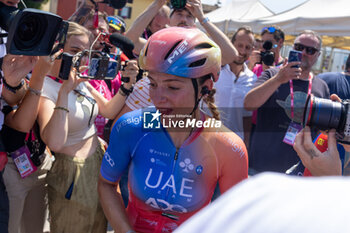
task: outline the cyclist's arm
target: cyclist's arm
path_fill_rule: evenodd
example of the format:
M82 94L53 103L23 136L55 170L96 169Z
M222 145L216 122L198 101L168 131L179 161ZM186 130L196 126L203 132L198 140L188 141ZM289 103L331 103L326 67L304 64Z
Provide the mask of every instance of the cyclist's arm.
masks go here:
M101 205L108 220L113 229L117 232L127 232L132 229L131 225L129 222L124 206L122 199L121 194L117 192L117 183L110 182L105 179L100 175L98 183L98 189L100 200Z
M219 169L220 173L219 178L219 182L220 192L223 193L229 189L236 184L248 177L248 154L245 146L243 141L237 135L232 132L222 132L218 138L217 153L219 161Z

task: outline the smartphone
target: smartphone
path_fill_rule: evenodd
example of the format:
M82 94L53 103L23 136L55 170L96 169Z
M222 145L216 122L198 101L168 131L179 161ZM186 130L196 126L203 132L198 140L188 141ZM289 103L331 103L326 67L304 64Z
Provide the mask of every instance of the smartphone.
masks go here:
M288 62L300 61L298 62L300 62L302 58L302 53L301 51L291 50L289 53ZM294 68L298 68L301 66L297 65L295 66L291 66Z
M112 60L106 57L101 57L99 58L92 58L90 64L90 66L88 74L89 78L94 79L114 79L116 76L120 65L118 61Z
M73 55L71 55L67 53L63 53L62 56L61 65L59 73L59 78L63 80L68 80L69 74L71 70L72 65L72 61Z

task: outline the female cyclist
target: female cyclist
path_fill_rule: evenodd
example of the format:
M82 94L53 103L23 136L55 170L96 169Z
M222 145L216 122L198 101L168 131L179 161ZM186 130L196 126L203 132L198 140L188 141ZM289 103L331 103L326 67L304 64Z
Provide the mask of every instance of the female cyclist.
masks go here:
M161 30L152 35L143 49L140 56L139 61L141 68L148 71L148 76L150 80L150 96L155 106L148 109L138 110L123 115L115 125L112 131L109 145L102 162L98 189L102 206L107 217L113 228L118 232L171 232L184 221L210 202L215 188L218 182L221 192L224 192L234 185L247 177L247 154L245 146L240 138L217 121L219 115L213 103L214 99L213 81L217 81L219 76L221 55L219 47L203 33L197 29L190 29L173 27ZM120 196L115 188L123 172L129 166L129 204L125 212ZM215 119L203 113L198 107L201 99L205 101ZM202 122L202 124L185 125L189 122ZM205 125L206 121L214 123Z

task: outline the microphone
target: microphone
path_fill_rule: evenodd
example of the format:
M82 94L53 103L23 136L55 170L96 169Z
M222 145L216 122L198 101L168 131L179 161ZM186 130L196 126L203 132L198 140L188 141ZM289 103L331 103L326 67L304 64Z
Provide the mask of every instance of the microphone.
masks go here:
M132 41L128 38L118 33L114 33L110 35L108 39L111 44L121 49L126 56L130 59L136 58L133 53L134 45Z
M126 4L127 0L105 0L102 2L100 3L108 3L109 5L110 6L114 8L115 9L119 9L123 8Z

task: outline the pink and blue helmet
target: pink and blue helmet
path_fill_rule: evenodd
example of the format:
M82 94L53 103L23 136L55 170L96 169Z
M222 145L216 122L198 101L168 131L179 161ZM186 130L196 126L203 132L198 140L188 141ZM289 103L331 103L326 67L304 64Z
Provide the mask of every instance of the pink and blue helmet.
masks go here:
M170 27L169 28L163 29L153 34L148 40L145 46L140 53L139 62L141 68L148 71L153 71L194 79L202 77L210 74L214 82L218 80L221 66L221 52L219 47L206 35L198 29L194 28Z

